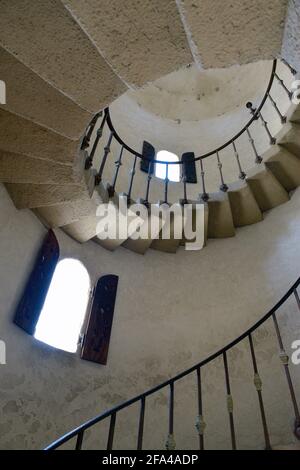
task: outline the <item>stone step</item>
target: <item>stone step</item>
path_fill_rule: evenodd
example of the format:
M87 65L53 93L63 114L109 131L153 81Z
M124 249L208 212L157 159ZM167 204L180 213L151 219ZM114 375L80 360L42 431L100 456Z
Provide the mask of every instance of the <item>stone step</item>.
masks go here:
M287 191L291 191L300 185L300 159L296 156L287 150L282 146L275 145L270 148L263 156L266 167L273 173L276 178Z
M247 181L241 181L241 180L229 185L228 190L228 196L231 207L233 222L235 227L239 227L252 224L259 222L264 218L258 204Z
M47 81L57 89L88 111L95 113L109 104L117 97L123 93L127 88L96 49L89 37L78 25L60 1L39 0L38 5L33 0L24 0L19 2L8 0L1 0L0 30L0 44L13 54L23 63ZM18 19L18 27L16 27L16 19ZM99 19L96 23L99 27Z
M82 167L81 156L79 152L80 142L71 140L17 115L4 110L0 108L0 149L10 152L20 154L24 154L33 157L69 165Z
M152 242L150 246L152 249L169 253L175 253L180 245L182 239L183 233L183 225L184 221L180 205L178 202L179 211L175 213L167 210L167 217L164 224L162 220L160 216L161 224L161 229L157 237ZM164 234L168 234L168 238L164 238L167 236ZM176 227L179 227L179 233ZM161 205L161 201L157 204Z
M99 204L103 203L105 198L103 197L104 189L101 191L98 185L94 191L91 198L86 198L86 196L80 199L43 207L36 210L37 215L49 224L53 228L71 224L84 218L88 215L96 214L96 211Z
M300 105L298 104L294 104L292 103L288 110L286 114L287 120L293 123L297 123L300 124Z
M192 39L192 46L199 58L199 62L204 69L228 67L235 64L243 64L265 59L271 59L280 55L282 44L283 31L287 9L286 2L263 1L257 2L236 1L228 2L193 0L183 0L179 2L183 20L187 25L189 35Z
M141 2L136 0L125 2L114 0L100 3L96 0L90 0L79 2L75 0L62 0L76 20L82 26L106 60L123 79L127 83L135 87L139 87L178 69L183 66L193 62L193 60L184 29L175 1L168 1L154 0Z
M276 140L278 144L286 149L292 153L300 159L300 125L295 123L287 122L282 128L276 136Z
M159 218L153 213L151 213L151 208L147 209L143 204L140 215L144 221L144 224L142 228L143 233L147 232L147 237L145 238L137 236L140 232L137 230L122 243L123 247L132 251L139 254L144 254L150 247L153 240L155 238L159 235L160 229ZM143 203L139 200L138 203L140 205Z
M84 197L88 198L80 185L68 185L62 186L56 185L21 183L16 184L5 184L7 190L17 209L34 208L56 204L62 202L80 199Z
M228 194L221 192L213 193L209 194L208 207L208 238L222 238L233 237L235 234L235 230L231 208L229 199Z
M123 209L120 205L120 200L117 193L109 202L113 211L106 211L107 204L104 207L103 202L97 206L96 210L79 220L73 223L64 226L61 228L73 238L81 243L85 242L92 239L103 247L111 251L113 251L123 243L127 238L127 232L131 219L132 214L129 207L128 214L129 216L127 220ZM104 215L107 225L107 230L103 225L99 226L99 225ZM100 238L108 230L111 230L112 235L105 238ZM124 201L124 211L127 206ZM122 236L124 232L126 235Z
M84 178L79 184L59 185L42 184L20 183L9 183L5 184L8 192L17 209L33 208L37 208L45 206L50 206L54 204L63 203L69 201L84 200L90 200L94 187L94 172L90 170L85 173Z
M263 163L252 169L247 172L247 181L250 187L261 210L262 211L266 211L271 209L289 200L289 195L285 189L276 178L272 172Z
M22 183L45 184L56 184L65 185L77 183L82 179L82 173L78 167L73 169L72 166L63 165L52 161L35 158L30 156L6 151L0 149L0 181L7 183ZM84 163L84 158L82 154L82 167Z
M192 207L192 212L188 215L192 220L192 232L197 232L202 229L203 241L202 239L203 247L206 245L208 236L208 204L200 200L193 200L188 202ZM189 239L186 237L184 232L180 245L185 246L187 242L187 244L196 242L196 236ZM196 214L197 208L203 210L202 224L204 224L204 228L196 225L200 222L196 218ZM199 233L196 234L199 236Z
M87 125L92 118L92 114L84 110L40 77L11 54L3 48L0 47L0 77L7 85L7 95L6 104L1 106L1 108L35 122L73 140L80 139Z

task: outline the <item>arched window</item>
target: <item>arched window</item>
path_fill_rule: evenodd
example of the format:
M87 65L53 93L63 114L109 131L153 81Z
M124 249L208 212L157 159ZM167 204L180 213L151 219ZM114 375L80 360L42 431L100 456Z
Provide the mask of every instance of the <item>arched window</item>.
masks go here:
M57 264L46 298L44 305L38 320L34 334L35 338L57 348L74 353L77 349L79 336L86 312L89 298L90 284L90 280L89 275L82 263L74 259L64 259Z
M168 161L169 162L176 161L180 161L179 160L178 156L172 153L165 150L162 150L158 152L156 156L156 160ZM177 165L169 165L168 170L168 180L176 182L180 181L180 166L179 164ZM155 173L156 177L163 179L167 178L166 177L166 165L164 164L156 163L155 168Z

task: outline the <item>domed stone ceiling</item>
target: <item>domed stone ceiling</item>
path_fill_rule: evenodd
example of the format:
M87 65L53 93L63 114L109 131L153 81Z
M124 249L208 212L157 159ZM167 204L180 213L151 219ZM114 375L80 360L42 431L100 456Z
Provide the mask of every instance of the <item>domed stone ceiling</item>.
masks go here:
M191 65L163 77L137 91L130 91L126 92L127 97L136 102L140 107L149 112L163 118L178 121L197 121L217 117L230 112L244 105L249 99L253 99L264 92L269 81L272 65L271 61L261 61L256 63L239 66L235 66L225 69L212 69L205 71L199 70L195 65Z

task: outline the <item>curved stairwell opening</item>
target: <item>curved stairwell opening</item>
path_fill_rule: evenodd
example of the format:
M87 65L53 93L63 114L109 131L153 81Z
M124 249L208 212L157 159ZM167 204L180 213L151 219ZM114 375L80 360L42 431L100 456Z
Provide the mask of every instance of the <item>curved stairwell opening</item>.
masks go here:
M299 262L297 246L300 173L300 104L292 85L299 76L299 7L297 2L261 0L248 4L236 1L223 5L221 15L217 3L198 0L162 0L120 2L115 0L39 0L2 0L0 20L0 79L6 83L7 101L0 105L0 166L1 218L0 239L5 269L1 282L1 304L3 308L3 330L14 346L9 348L17 370L6 369L0 388L5 436L0 437L5 448L39 448L59 435L65 435L46 448L128 448L273 449L299 445L299 366L288 360L293 342L300 336L298 280L287 290L299 273L293 263ZM73 255L88 264L94 281L101 272L114 270L122 275L120 312L111 365L106 371L80 366L76 360L25 339L12 329L9 319L44 228L53 227L63 247L63 256ZM191 226L195 225L195 209L201 207L200 248L207 247L203 252L182 252L188 240L185 233L175 236L177 218L170 218L171 236L164 240L161 227L143 239L135 238L136 231L102 240L98 236L99 208L111 203L122 214L122 200L129 212L135 203L144 209L145 220L152 216L151 205L175 204L182 209L191 203ZM197 183L188 183L184 163L166 163L166 177L163 181L153 176L151 163L147 173L140 170L140 163L148 164L142 149L143 140L177 155L194 152ZM173 164L180 165L181 181L172 184L168 179L168 168ZM258 316L282 295L282 299L262 319ZM165 106L167 95L172 101L177 92L176 107ZM108 410L85 423L86 417L96 415L100 407ZM188 369L200 356L209 358ZM224 102L220 108L216 104L223 93ZM140 338L131 332L136 328L141 332Z

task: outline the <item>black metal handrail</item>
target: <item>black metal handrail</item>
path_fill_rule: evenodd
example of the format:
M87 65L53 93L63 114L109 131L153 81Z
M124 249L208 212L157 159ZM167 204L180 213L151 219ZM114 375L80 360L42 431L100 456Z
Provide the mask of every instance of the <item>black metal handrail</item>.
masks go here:
M262 100L260 104L254 112L251 119L248 122L237 134L225 143L217 148L202 155L194 158L194 161L202 160L223 150L230 145L236 141L250 126L253 122L259 116L260 112L268 98L271 89L276 75L277 59L273 60L271 75L266 91ZM121 138L116 131L113 125L110 114L108 106L104 111L106 117L106 121L109 128L117 142L125 149L130 153L135 156L141 159L147 161L151 160L140 153L136 151L126 144ZM181 165L184 164L182 160L170 162L159 160L155 160L155 164L174 164Z
M90 145L90 140L93 134L94 129L98 126L94 141L89 152L85 152L85 169L90 169L93 165L93 160L101 138L103 134L104 127L107 126L109 136L107 142L104 146L100 166L95 178L95 184L99 186L102 182L104 169L108 160L108 156L111 151L112 142L116 142L120 147L120 151L119 158L115 162L116 167L112 182L107 184L107 190L110 198L115 194L117 181L120 173L120 168L123 163L121 160L125 151L134 157L130 178L130 185L127 194L128 200L130 200L134 183L134 176L136 172L136 167L137 159L144 163L144 171L148 171L146 183L145 199L139 198L148 207L150 188L154 171L154 164L166 165L164 192L164 201L167 202L169 178L169 165L182 165L181 178L179 178L183 184L183 197L180 202L184 203L188 201L187 188L187 179L185 175L185 162L183 159L179 160L169 161L157 160L152 151L152 155L144 155L138 152L125 143L119 135L113 125L109 108L107 108L102 112L98 113L92 120L87 129L84 137L82 140L81 150L86 150ZM228 189L228 185L224 180L220 152L226 148L232 145L232 154L236 161L238 169L238 178L245 180L247 175L243 168L243 164L239 155L237 142L240 136L246 133L254 156L254 161L256 165L262 163L263 159L258 152L255 138L250 131L251 124L255 121L260 121L272 145L276 144L276 139L272 134L268 123L264 118L262 114L262 110L268 98L273 107L277 117L283 125L286 121L286 116L283 115L277 102L271 94L271 90L275 79L284 90L291 101L292 93L284 82L279 76L277 72L277 60L274 58L268 85L262 100L257 108L253 107L252 103L248 102L246 106L249 110L252 116L245 126L229 140L217 148L200 156L192 158L188 163L199 162L200 166L201 184L201 188L200 199L205 202L209 200L209 195L206 191L204 160L212 155L216 155L216 162L220 176L220 183L219 190L226 192ZM291 67L284 61L291 74L295 74L295 70ZM100 117L102 118L99 126L97 123ZM120 190L124 195L124 187Z
M132 405L137 402L141 402L141 413L139 427L139 440L138 448L141 449L141 420L144 421L145 401L147 397L157 392L166 387L170 387L170 419L173 420L172 411L174 404L174 384L181 379L194 372L197 372L198 382L198 387L201 368L214 360L223 355L227 386L228 388L229 382L229 377L226 353L246 338L249 339L254 371L254 381L258 394L263 425L266 443L266 448L270 448L270 443L264 411L261 393L261 381L258 373L252 338L252 333L258 329L263 323L271 317L273 318L276 333L278 340L280 352L280 358L284 366L295 415L295 426L294 431L297 438L300 439L300 418L298 405L296 399L293 385L288 367L288 357L284 349L278 324L276 314L277 310L294 294L296 303L300 313L300 301L297 289L300 283L300 276L297 280L283 296L264 316L242 334L225 346L205 359L171 378L128 400L100 414L69 432L46 447L45 450L54 450L73 438L77 437L75 449L80 450L82 445L84 432L88 429L107 418L111 417L111 422L108 440L108 448L112 449L114 426L116 416L119 411ZM233 444L233 448L235 448L235 435L232 426L232 413L230 405L229 412L231 425ZM200 441L200 449L204 449L203 442L203 434L199 433ZM201 408L202 410L201 394L201 390L198 389ZM228 397L231 398L229 385ZM167 449L171 448L166 445ZM173 422L171 427L173 430Z

